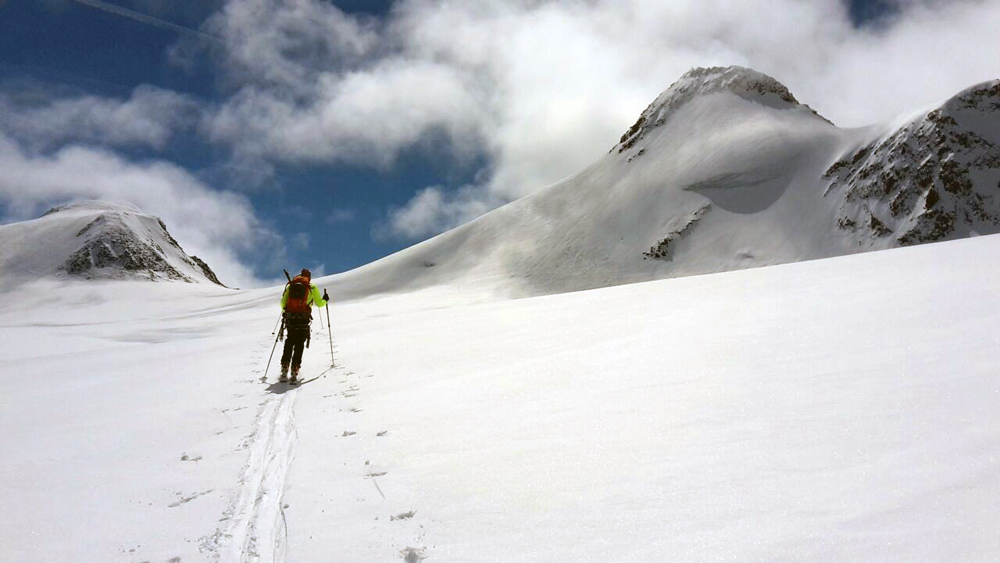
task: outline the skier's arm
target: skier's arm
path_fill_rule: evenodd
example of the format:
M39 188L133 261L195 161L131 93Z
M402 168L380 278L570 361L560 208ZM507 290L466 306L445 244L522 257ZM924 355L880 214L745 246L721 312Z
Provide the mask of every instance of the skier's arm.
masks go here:
M287 286L283 293L280 303L281 309L284 310L287 302L288 295L288 291Z
M323 298L317 286L311 284L311 295L313 304L317 307L320 308L324 307L327 303Z

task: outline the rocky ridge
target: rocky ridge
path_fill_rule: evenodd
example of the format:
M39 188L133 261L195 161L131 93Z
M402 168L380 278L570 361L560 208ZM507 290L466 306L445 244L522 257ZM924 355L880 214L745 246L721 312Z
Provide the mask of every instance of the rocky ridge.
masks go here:
M858 245L867 245L874 239L887 238L901 246L1000 232L1000 81L992 81L966 90L942 105L884 137L868 143L841 157L823 175L831 181L825 195L839 197L841 203L836 221L840 230L850 233Z
M165 224L161 219L116 209L104 211L76 233L76 238L83 240L83 245L69 257L61 269L70 275L87 278L135 278L155 280L164 279L194 283L194 279L173 265L164 249L164 245L171 247L186 264L203 275L210 281L219 285L223 285L208 265L197 256L188 256L177 241L170 235ZM144 228L138 229L129 224L129 215L140 220ZM51 209L46 215L75 207L68 207Z

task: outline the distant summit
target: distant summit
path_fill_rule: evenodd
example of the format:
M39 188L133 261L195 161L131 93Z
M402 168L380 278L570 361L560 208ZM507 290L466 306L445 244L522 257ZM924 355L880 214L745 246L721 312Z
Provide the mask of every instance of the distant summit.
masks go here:
M782 110L803 109L824 120L818 113L799 102L785 86L770 76L748 68L737 66L723 67L695 68L685 74L658 97L640 116L634 125L624 133L615 148L620 153L631 148L651 130L662 125L682 106L697 97L720 93L733 94L749 101L773 108Z
M63 275L86 279L122 279L160 281L207 282L222 285L210 267L198 257L187 255L176 240L171 236L162 220L145 214L134 205L120 202L86 201L53 208L35 220L0 226L0 263L5 277L21 277Z

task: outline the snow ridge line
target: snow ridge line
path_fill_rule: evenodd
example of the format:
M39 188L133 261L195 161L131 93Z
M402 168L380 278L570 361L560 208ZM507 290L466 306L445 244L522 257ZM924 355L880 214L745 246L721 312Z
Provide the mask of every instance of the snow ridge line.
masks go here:
M297 434L294 418L295 391L289 391L262 404L249 448L250 456L239 482L240 492L229 512L229 525L223 537L227 547L216 553L216 559L242 563L272 562L284 563L287 544L287 532L283 504L283 497L287 474L292 460Z

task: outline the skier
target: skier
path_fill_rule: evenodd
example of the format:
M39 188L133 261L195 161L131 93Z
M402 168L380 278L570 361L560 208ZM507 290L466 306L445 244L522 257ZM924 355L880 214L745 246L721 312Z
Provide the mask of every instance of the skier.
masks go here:
M325 289L321 297L317 287L311 283L311 272L307 269L303 269L299 275L290 280L281 298L281 305L283 312L283 322L286 332L286 339L281 360L281 372L279 381L283 382L288 380L288 371L291 366L291 384L297 384L299 371L304 348L310 337L311 309L312 304L321 308L327 305L329 298Z

